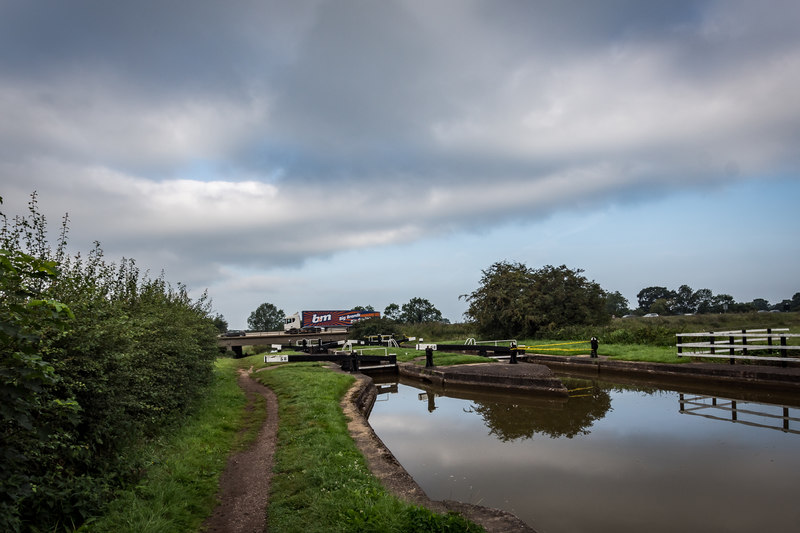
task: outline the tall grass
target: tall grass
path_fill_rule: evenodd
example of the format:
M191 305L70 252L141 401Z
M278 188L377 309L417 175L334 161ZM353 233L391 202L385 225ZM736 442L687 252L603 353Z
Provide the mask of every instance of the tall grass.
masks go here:
M246 399L236 382L236 361L229 359L220 359L216 361L214 385L181 427L154 442L141 451L146 469L144 476L137 485L119 494L109 505L105 514L86 523L79 531L84 532L145 533L168 533L197 531L203 520L214 508L219 478L230 452L247 446L255 437L265 415L264 402L257 403L254 410L244 410Z

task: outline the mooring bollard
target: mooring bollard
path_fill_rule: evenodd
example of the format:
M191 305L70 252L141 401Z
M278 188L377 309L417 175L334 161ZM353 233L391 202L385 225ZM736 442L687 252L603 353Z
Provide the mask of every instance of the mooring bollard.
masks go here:
M591 358L597 358L598 356L597 349L598 351L599 344L598 340L596 337L592 337L590 341L591 347Z
M425 348L426 360L426 368L429 368L434 367L433 358L433 352L432 348L429 346Z

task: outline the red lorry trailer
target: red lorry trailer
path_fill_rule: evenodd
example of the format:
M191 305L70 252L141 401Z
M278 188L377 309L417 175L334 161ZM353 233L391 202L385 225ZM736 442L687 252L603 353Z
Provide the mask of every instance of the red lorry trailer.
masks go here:
M343 310L316 310L304 311L288 316L284 319L284 331L290 333L301 333L318 331L333 327L342 327L346 328L352 325L354 322L368 318L380 318L380 313L375 311Z

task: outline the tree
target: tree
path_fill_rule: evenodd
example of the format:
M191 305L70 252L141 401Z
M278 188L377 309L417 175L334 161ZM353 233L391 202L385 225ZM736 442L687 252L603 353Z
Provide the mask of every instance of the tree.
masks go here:
M443 319L441 312L430 302L426 299L417 297L411 299L401 307L400 321L411 324L416 324L426 322L441 322Z
M793 296L790 302L790 310L793 311L800 311L800 292L796 292Z
M605 294L600 285L582 276L583 269L570 269L564 265L557 267L547 265L540 269L532 271L531 276L532 283L526 294L528 313L526 319L529 332L533 334L542 329L553 329L571 325L608 323L610 316L605 310Z
M365 339L370 336L375 335L393 335L395 339L400 339L405 338L400 329L401 325L397 321L384 317L380 318L372 318L356 321L349 330L348 337L351 339Z
M620 316L630 313L629 304L628 300L618 291L606 294L605 299L605 310L609 315Z
M764 310L764 311L769 310L770 306L769 302L765 299L761 298L757 298L752 301L750 305L752 306L753 310L759 311Z
M374 308L371 304L367 306L356 306L351 308L352 310L361 311L367 311L371 312L376 310Z
M693 302L694 290L689 286L684 284L680 286L678 290L675 292L675 296L672 308L672 312L678 314L694 313L696 309Z
M481 286L466 297L470 305L465 315L476 322L480 333L505 337L534 335L538 330L556 328L576 324L602 324L608 322L610 315L606 310L606 294L598 284L585 278L580 269L572 270L563 265L559 267L547 266L535 271L520 263L497 262L482 273Z
M218 314L212 318L212 321L219 333L225 333L228 329L228 321L220 314Z
M660 315L667 315L672 314L672 310L670 307L670 302L663 298L659 298L650 305L649 312L654 313Z
M640 310L644 313L648 313L651 312L651 307L654 302L659 299L663 299L670 303L674 300L676 293L664 287L658 286L652 286L640 290L637 296Z
M521 263L511 263L503 261L494 263L487 269L483 270L479 288L467 295L462 295L469 304L465 317L474 322L482 333L505 338L519 334L526 329L525 293L531 284L531 270L525 265Z
M251 313L248 319L248 329L255 331L272 331L281 329L285 315L283 310L279 309L274 305L270 303L262 303L256 310Z
M699 289L693 294L692 301L693 306L696 312L699 314L711 313L712 312L713 297L714 299L713 292L709 289Z
M391 303L387 305L384 311L384 317L388 319L395 320L399 320L400 316L401 310L399 305L395 303Z
M713 297L710 308L710 312L715 313L722 313L726 312L730 310L732 311L734 310L730 308L735 305L735 301L731 295L724 294L720 294Z

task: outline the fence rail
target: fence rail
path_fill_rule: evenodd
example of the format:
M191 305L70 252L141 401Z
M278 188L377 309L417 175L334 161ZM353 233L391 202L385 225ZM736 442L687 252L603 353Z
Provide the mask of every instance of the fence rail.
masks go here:
M800 347L797 343L788 344L796 339L800 339L800 334L787 333L790 328L768 328L764 329L739 330L718 332L686 333L678 333L676 347L678 357L724 358L729 359L731 364L735 364L735 359L745 359L757 361L774 361L781 362L786 367L788 362L800 362ZM684 342L684 338L703 338L708 340ZM693 351L684 351L685 347ZM699 352L695 349L706 349ZM768 355L760 355L764 351ZM779 355L773 357L774 352Z

